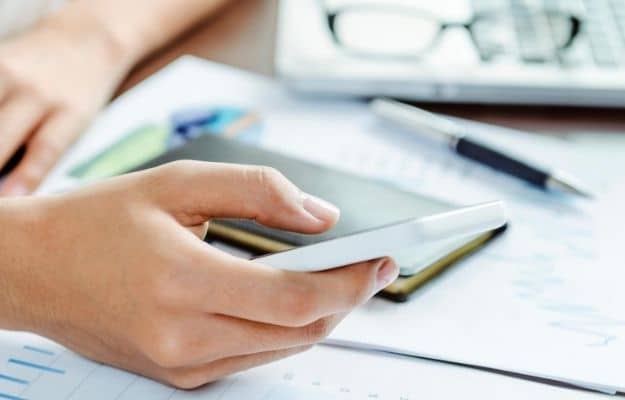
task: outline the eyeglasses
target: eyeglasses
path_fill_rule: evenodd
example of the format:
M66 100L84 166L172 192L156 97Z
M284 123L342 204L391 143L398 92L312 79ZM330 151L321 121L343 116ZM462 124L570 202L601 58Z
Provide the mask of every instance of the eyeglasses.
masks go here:
M481 59L487 61L501 55L512 55L525 61L542 62L554 59L573 44L580 31L581 20L573 14L559 11L524 8L518 8L514 10L496 10L477 13L466 23L444 21L423 9L404 6L383 4L349 5L330 11L325 5L322 0L318 0L326 15L327 24L335 43L351 55L381 58L408 59L419 59L435 48L446 30L453 28L466 29Z

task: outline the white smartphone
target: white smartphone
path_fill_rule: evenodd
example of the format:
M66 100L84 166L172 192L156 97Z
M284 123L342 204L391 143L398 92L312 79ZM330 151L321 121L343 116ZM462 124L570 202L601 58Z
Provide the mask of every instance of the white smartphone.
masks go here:
M499 228L506 223L506 212L502 202L496 201L458 209L425 217L407 220L344 236L255 258L254 261L280 269L293 271L310 272L327 270L359 262L387 256L395 251L436 241L462 236L468 236Z

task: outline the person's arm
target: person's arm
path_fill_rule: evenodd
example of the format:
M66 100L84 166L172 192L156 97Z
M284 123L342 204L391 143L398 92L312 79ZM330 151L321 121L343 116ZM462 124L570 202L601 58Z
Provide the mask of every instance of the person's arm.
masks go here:
M31 331L48 337L90 358L149 376L183 388L193 388L231 373L299 352L325 337L348 311L367 300L397 277L399 268L390 260L383 259L318 273L285 272L231 256L203 242L207 221L214 217L237 217L253 219L265 225L306 233L316 233L330 228L338 219L338 211L328 204L301 192L277 171L265 168L193 162L186 161L112 179L75 192L54 197L29 197L0 200L0 294L0 328Z
M217 10L227 0L74 0L27 32L0 44L0 169L22 145L26 147L25 157L0 187L0 195L21 195L31 193L47 174L63 152L88 125L92 118L110 98L119 84L133 66L147 55L199 21Z
M79 17L88 14L100 23L101 29L105 29L123 50L126 57L135 62L167 43L172 39L214 12L229 0L135 0L131 1L123 0L76 0L65 10L66 14L74 13Z

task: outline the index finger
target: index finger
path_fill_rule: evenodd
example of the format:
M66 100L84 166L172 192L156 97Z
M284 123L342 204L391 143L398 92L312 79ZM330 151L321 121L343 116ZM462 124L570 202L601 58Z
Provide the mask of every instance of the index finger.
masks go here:
M15 87L14 80L11 73L0 63L0 104L7 98L10 93Z
M0 75L0 105L7 98L13 86L7 79L3 79L2 75L1 77Z
M330 204L309 194L305 194L277 170L271 168L259 166L213 163L194 161L178 161L145 172L157 179L148 180L150 192L161 207L166 208L183 226L196 225L212 218L241 218L254 220L264 225L304 233L317 233L327 230L335 224L339 216L339 210ZM183 191L186 196L179 196Z
M29 95L27 91L22 90L18 92L12 92L9 96L0 106L0 165L4 165L11 157L21 144L27 140L28 136L45 115L46 111L45 103L41 101L38 97Z
M23 158L14 170L10 173L0 191L0 195L25 194L34 191L45 178L58 160L62 155L64 150L69 147L82 128L86 124L84 118L69 112L57 112L47 117L42 124L30 138Z
M398 268L390 258L379 259L321 272L307 273L282 271L251 261L236 258L213 248L209 248L210 257L204 257L204 261L197 264L198 272L190 283L185 284L189 301L200 307L206 312L222 314L244 319L271 324L291 327L302 326L329 315L348 311L363 303L384 287L391 283L398 276ZM205 267L211 265L210 269Z

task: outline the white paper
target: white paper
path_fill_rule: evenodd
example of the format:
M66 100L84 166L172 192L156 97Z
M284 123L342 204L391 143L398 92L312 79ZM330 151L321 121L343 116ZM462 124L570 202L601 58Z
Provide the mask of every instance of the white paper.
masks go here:
M321 346L299 355L232 376L193 391L181 391L149 379L87 360L48 340L30 334L0 332L0 398L12 400L28 399L33 400L135 400L139 399L160 400L330 400L363 400L367 399L414 400L425 398L494 398L550 400L569 399L587 400L598 399L601 395L556 387L536 382L429 361L374 354Z
M399 305L376 299L352 315L336 331L333 338L344 343L356 342L381 348L553 378L589 387L598 386L610 390L625 390L625 378L621 367L625 358L625 316L622 311L625 299L621 284L625 275L621 251L625 237L625 219L622 212L625 165L619 153L625 150L625 141L612 138L610 145L593 148L593 140L584 137L583 143L555 143L537 138L530 141L539 159L562 165L593 184L599 196L594 202L578 201L543 194L468 163L451 159L445 155L433 155L410 185L429 194L443 194L452 201L475 202L497 197L507 200L511 224L509 232L498 241L419 291L409 303ZM404 186L409 180L400 167L388 171L388 176ZM518 139L499 133L513 145ZM525 143L519 142L517 150L523 149ZM389 326L398 328L389 332Z
M203 104L230 104L255 109L263 115L265 127L264 146L355 172L392 181L405 188L466 204L501 198L508 202L511 220L510 231L495 244L452 269L422 289L407 304L399 305L376 299L349 317L331 338L347 343L354 341L383 348L554 379L608 391L625 389L625 329L622 252L625 239L623 206L625 168L622 156L625 144L621 137L585 136L556 139L499 131L475 130L475 134L541 163L560 167L593 184L599 196L597 201L590 202L545 194L507 176L501 175L420 141L397 128L380 123L359 103L296 98L269 80L186 57L115 102L61 164L43 189L50 191L68 184L63 178L66 168L96 152L142 122L162 119L173 110Z

